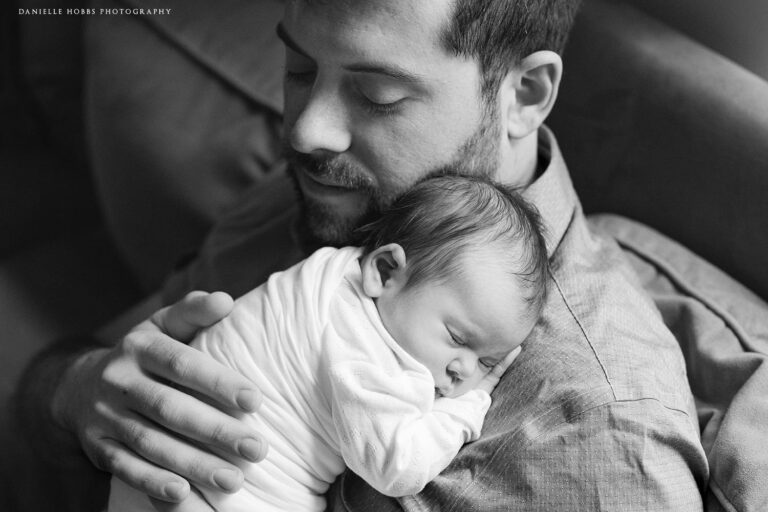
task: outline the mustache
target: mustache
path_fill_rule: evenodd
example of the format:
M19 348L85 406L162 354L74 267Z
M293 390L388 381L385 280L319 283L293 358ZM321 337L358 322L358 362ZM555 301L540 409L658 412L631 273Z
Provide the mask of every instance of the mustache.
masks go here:
M374 180L354 165L338 156L326 158L322 158L299 152L289 148L284 148L283 153L292 172L303 171L320 179L332 182L340 187L361 190L375 190Z

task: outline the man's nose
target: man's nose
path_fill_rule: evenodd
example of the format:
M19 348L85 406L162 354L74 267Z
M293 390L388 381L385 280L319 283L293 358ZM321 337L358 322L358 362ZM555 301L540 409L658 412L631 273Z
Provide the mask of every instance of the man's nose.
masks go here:
M290 131L290 143L293 149L301 153L310 154L314 152L321 152L342 153L348 150L351 144L351 133L348 127L348 118L343 103L333 91L327 91L320 89L313 91Z

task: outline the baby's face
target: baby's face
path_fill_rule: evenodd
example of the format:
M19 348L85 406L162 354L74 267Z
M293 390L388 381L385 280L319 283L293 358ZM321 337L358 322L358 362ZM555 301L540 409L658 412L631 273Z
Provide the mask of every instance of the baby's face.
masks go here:
M503 268L498 258L475 257L463 257L462 271L441 282L426 280L412 288L403 287L379 298L376 303L384 325L396 341L411 355L429 369L433 376L437 395L452 397L460 395L475 387L497 362L522 343L532 329L536 319L527 314L528 307L518 281Z

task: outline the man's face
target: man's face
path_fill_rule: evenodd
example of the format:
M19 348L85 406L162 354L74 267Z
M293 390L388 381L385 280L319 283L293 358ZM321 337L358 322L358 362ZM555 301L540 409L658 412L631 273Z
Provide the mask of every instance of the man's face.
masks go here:
M487 107L481 97L480 69L477 60L456 57L444 50L440 37L451 16L450 3L443 0L392 0L322 1L288 0L279 32L286 46L285 103L284 123L286 155L303 201L306 233L322 244L348 244L352 230L373 216L411 185L432 172L457 171L495 175L502 134L495 109Z

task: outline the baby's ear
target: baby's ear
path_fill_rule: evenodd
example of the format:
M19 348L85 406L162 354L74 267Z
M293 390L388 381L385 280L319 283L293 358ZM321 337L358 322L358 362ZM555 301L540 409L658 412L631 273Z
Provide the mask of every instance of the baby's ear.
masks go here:
M387 293L394 293L404 285L407 277L406 260L405 252L399 244L391 243L377 248L362 259L361 266L363 286L365 294L372 298L378 298Z

